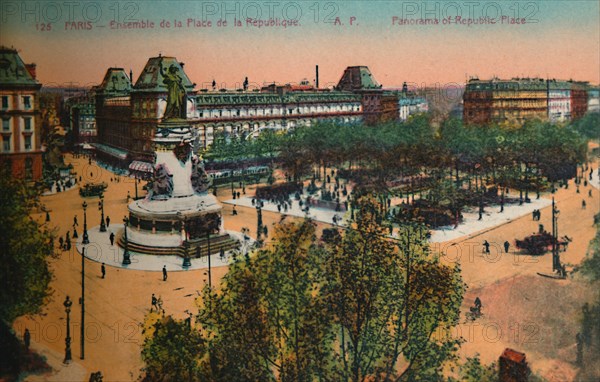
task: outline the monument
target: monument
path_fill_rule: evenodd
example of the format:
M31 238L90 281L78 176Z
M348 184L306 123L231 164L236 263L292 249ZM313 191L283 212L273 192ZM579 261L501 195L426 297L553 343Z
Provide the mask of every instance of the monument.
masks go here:
M156 127L153 140L154 152L153 175L148 187L148 195L144 199L133 201L128 207L129 213L127 235L120 235L119 242L124 248L126 240L128 250L145 254L162 255L178 255L185 258L202 256L210 253L218 253L221 249L228 250L238 248L238 241L223 230L222 207L218 201L209 191L210 181L206 173L201 159L192 152L192 143L196 140L195 131L186 118L185 87L181 86L182 77L178 75L176 66L171 65L166 72L161 65L160 72L163 82L167 89L167 103L164 115Z

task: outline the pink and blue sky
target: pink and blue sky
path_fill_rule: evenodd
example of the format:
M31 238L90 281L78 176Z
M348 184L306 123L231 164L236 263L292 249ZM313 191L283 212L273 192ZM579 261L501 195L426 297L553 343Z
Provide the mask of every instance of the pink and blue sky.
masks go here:
M424 1L229 1L67 1L63 2L29 1L4 1L0 3L0 44L18 49L24 61L37 63L38 80L47 85L79 84L90 85L99 83L108 67L115 66L133 70L134 78L138 76L148 58L160 54L174 56L186 64L185 71L198 88L209 87L213 79L228 89L240 85L246 75L253 84L298 82L304 78L314 80L314 66L319 64L321 85L337 83L346 65L368 65L378 81L386 87L400 86L404 80L419 86L442 86L449 83L464 83L467 76L490 77L534 76L600 82L600 16L599 1ZM265 20L272 16L280 21L286 18L298 20L298 26L258 28L246 25L246 17ZM111 22L152 21L154 29L111 29ZM444 19L456 20L455 16L480 18L487 16L488 23L481 25L443 24ZM187 18L212 22L212 27L187 27ZM499 16L516 17L525 18L526 24L511 24ZM419 19L438 20L439 24L417 25ZM394 16L413 24L391 25ZM170 21L170 28L160 28L161 20ZM228 26L216 26L219 19L227 20ZM173 27L174 19L182 22L182 28ZM242 20L242 26L233 26L234 18ZM334 24L337 16L342 25ZM350 17L356 18L350 26Z

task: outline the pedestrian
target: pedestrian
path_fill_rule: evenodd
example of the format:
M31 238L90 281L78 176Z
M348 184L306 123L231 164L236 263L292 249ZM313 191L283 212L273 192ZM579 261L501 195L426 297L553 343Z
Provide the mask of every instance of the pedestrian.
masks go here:
M24 332L24 336L23 337L26 351L29 351L30 344L30 340L31 338L29 330L26 328Z
M110 217L108 216L106 216L106 227L108 228L110 224Z
M46 222L50 222L50 216L48 211L46 211Z
M106 270L105 267L105 263L102 263L101 265L101 269L102 279L106 278L105 277Z
M240 199L241 194L240 193L238 190L237 195L237 199Z
M582 200L582 209L586 209L586 204L585 200Z
M130 198L130 193L131 192L127 191L127 203L129 203L131 196Z
M75 215L73 221L73 226L78 226L77 215Z
M234 216L237 215L236 205L235 206L234 204L232 213Z
M532 220L535 221L537 216L537 211L535 208L532 212Z
M263 232L266 238L268 235L268 229L266 225L264 226L263 227Z
M157 312L158 310L157 301L157 297L156 299L155 294L152 294L151 303L151 310L152 312L152 307L156 308Z
M483 245L485 249L485 251L488 255L490 252L490 248L489 250L490 245L488 241L486 239L483 244Z
M63 248L64 242L64 240L61 236L59 239L59 244L61 249Z
M163 281L166 281L168 276L167 273L166 265L164 265L162 269L163 277Z
M221 260L223 260L225 256L225 252L223 248L220 249L220 254L219 252Z
M109 237L109 239L112 247L114 244L114 242L115 236L113 232L112 231Z
M505 241L504 244L505 253L508 253L509 252L510 244L508 241Z

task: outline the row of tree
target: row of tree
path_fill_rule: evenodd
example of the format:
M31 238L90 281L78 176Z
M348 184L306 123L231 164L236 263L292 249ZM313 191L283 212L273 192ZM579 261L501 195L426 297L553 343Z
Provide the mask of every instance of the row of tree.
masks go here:
M312 173L320 177L327 167L346 168L350 170L358 170L365 175L363 181L372 185L377 192L385 192L390 181L399 180L409 187L415 175L426 174L436 179L453 178L457 190L465 183L478 189L487 183L514 188L527 192L541 189L545 181L554 182L571 178L575 175L576 164L586 162L587 139L600 137L600 121L596 112L570 125L564 126L535 120L529 121L519 128L510 128L498 126L466 126L458 119L449 119L443 122L439 128L433 128L426 114L417 116L404 123L391 123L369 127L359 124L346 125L329 122L321 122L309 127L300 128L284 133L265 132L256 139L220 134L207 154L208 158L234 161L243 158L276 158L280 166L295 180Z
M343 232L331 231L326 239L317 239L314 223L307 221L283 224L277 227L274 242L250 256L244 256L232 265L218 290L205 289L195 324L164 318L154 326L143 347L146 380L219 381L363 381L370 380L395 381L430 381L441 377L444 363L455 354L461 340L449 334L457 322L465 287L458 267L445 266L429 256L425 228L419 225L403 225L399 240L393 241L386 237L386 230L378 224L378 205L372 198L362 198L358 206L354 223Z

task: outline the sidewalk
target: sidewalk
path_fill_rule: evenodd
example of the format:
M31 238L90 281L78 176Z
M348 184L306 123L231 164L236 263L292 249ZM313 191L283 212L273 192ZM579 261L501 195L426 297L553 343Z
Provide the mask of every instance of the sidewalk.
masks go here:
M123 225L111 224L106 232L99 232L99 225L88 229L89 244L85 246L85 257L90 260L100 263L104 263L108 267L113 267L127 269L149 271L161 271L164 265L168 272L179 271L184 271L208 268L208 259L206 256L199 258L191 258L191 267L183 268L183 258L178 256L168 255L149 255L130 251L131 257L131 264L127 265L122 265L123 257L123 249L115 243L111 247L109 237L110 233L119 231L123 229ZM211 267L217 267L228 266L233 260L233 251L227 251L223 260L217 252L211 256ZM245 241L242 233L233 231L225 231L242 243L241 249L242 253L249 250L254 241L252 239ZM84 246L82 243L83 234L81 232L76 244L77 251L81 253Z
M90 373L80 364L74 360L66 365L63 362L64 358L64 354L53 350L39 343L31 342L31 349L46 359L47 364L52 368L52 371L40 374L29 374L24 377L23 382L77 382L88 381Z

